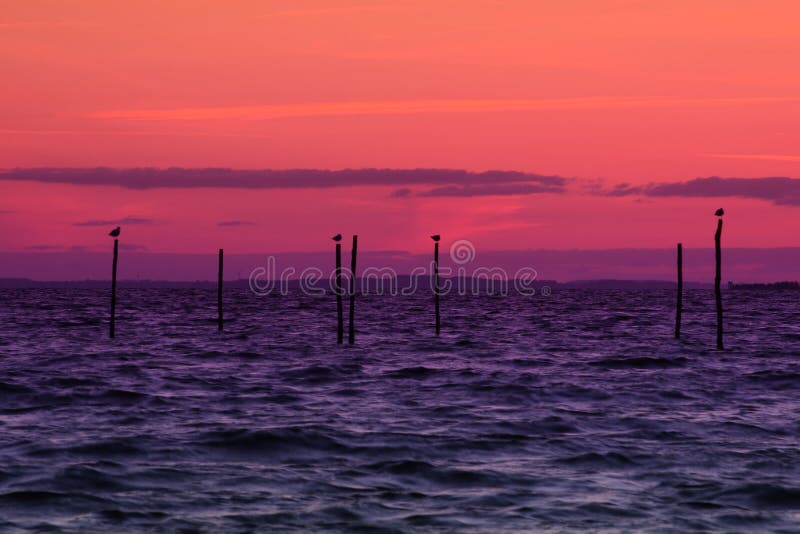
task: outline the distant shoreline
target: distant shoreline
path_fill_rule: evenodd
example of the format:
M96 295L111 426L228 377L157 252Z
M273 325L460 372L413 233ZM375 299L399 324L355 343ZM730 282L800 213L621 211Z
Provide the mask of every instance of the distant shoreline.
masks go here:
M589 279L560 282L549 280L533 281L532 286L537 289L546 286L552 289L650 289L655 290L674 289L678 286L674 281L661 280ZM109 287L110 280L77 280L59 281L37 280L22 278L0 278L0 289L33 289L37 288L64 289L68 288L81 289L105 289ZM119 286L125 288L138 288L211 289L216 288L216 281L210 280L181 281L161 280L145 280L125 279L118 281ZM800 290L800 284L796 281L781 281L769 283L728 283L723 288L730 290ZM692 281L683 283L685 289L713 289L713 283ZM249 282L246 278L245 279L227 280L223 284L228 288L249 288ZM418 282L419 289L430 289L428 277L419 277ZM297 278L288 281L288 288L298 288L301 284ZM397 276L396 283L402 285L410 279L408 275ZM479 286L483 287L490 282L485 279L477 279ZM377 280L372 279L369 284L369 288L375 288ZM323 288L326 281L320 279L316 284ZM451 280L455 282L455 278L442 277L442 280ZM473 278L466 278L472 283Z
M730 289L739 290L800 290L800 284L796 281L780 281L782 282L766 283L756 283L734 284L730 285Z
M666 280L644 280L598 279L596 280L576 280L565 282L559 282L552 280L537 280L530 285L535 288L549 287L551 289L632 289L641 290L650 289L655 290L674 289L678 286L675 282ZM35 280L24 278L0 278L0 289L105 289L109 287L110 280L81 280L59 281ZM140 289L156 288L193 289L209 289L216 288L216 281L206 280L185 281L124 279L118 281L118 287ZM249 281L245 279L224 281L225 288L249 288ZM712 289L713 283L696 282L684 282L685 289ZM774 284L734 284L731 289L762 289L762 286L770 286ZM430 289L428 277L420 277L418 281L420 289ZM296 288L301 285L298 279L288 281L288 288ZM402 284L409 280L409 276L397 276L397 284ZM797 282L779 282L780 289L786 288L780 284L797 285ZM478 279L480 286L490 283L485 279ZM377 280L370 280L370 287L375 287ZM317 284L324 288L325 281L321 279ZM443 276L443 280L449 279Z

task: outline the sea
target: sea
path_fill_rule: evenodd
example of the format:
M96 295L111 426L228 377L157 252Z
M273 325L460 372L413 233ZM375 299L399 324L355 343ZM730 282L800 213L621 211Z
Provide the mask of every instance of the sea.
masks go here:
M703 289L685 291L682 339L674 339L675 293L667 290L555 289L548 295L443 295L441 336L435 336L433 300L429 292L407 295L358 295L355 302L355 345L337 345L335 298L296 291L259 296L245 289L226 290L224 331L218 332L214 289L119 289L115 340L108 337L108 290L68 288L4 289L0 292L0 532L698 532L800 532L800 291L725 291L725 350L716 350L714 292Z

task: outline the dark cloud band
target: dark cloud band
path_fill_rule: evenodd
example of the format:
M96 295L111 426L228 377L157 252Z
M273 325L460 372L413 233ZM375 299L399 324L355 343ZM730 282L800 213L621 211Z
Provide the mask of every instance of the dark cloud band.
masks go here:
M118 219L92 220L85 221L74 223L74 226L89 227L98 227L114 225L139 225L152 224L154 220L140 217L129 216L124 218Z
M537 184L544 187L561 188L567 180L558 176L548 176L512 171L471 172L464 170L436 169L355 169L333 170L302 169L292 170L241 170L221 168L190 169L184 168L157 169L153 168L118 169L108 168L24 168L0 171L0 180L18 180L48 183L61 183L77 185L109 185L135 189L170 188L239 188L258 189L281 188L328 188L354 186L398 186L421 185L495 186L501 184Z
M698 178L684 182L653 184L642 186L630 186L624 184L602 192L608 196L622 196L639 195L651 197L721 198L726 197L736 197L766 200L778 205L800 206L800 179L783 177L745 178L733 178L710 177Z

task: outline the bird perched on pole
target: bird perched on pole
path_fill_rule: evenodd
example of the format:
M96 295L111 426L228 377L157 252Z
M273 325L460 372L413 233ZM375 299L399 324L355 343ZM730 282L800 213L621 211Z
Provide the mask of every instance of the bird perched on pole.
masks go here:
M431 236L430 236L432 240L436 242L440 241L441 238L440 235L436 234Z
M332 237L332 241L333 240L336 242L340 242L342 239L342 235L340 234L336 234L336 235Z
M108 235L115 238L119 236L121 231L121 228L118 226L110 232L109 233Z
M720 208L716 210L715 215L716 216L720 217L724 215L724 213L725 213L723 208Z

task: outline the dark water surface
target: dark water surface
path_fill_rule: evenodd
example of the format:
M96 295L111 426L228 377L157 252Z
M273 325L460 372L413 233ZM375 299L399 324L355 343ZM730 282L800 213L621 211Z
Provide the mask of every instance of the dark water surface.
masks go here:
M117 340L106 339L107 294L90 290L3 290L0 314L0 530L107 532L154 531L310 531L441 532L556 531L800 531L800 293L727 293L727 351L714 351L713 294L705 291L687 292L683 341L672 340L673 294L659 291L557 291L549 296L446 297L443 302L443 336L434 339L430 295L361 297L356 304L359 329L356 347L335 346L335 304L330 297L290 296L258 297L244 291L226 293L226 332L216 333L213 290L120 290Z

